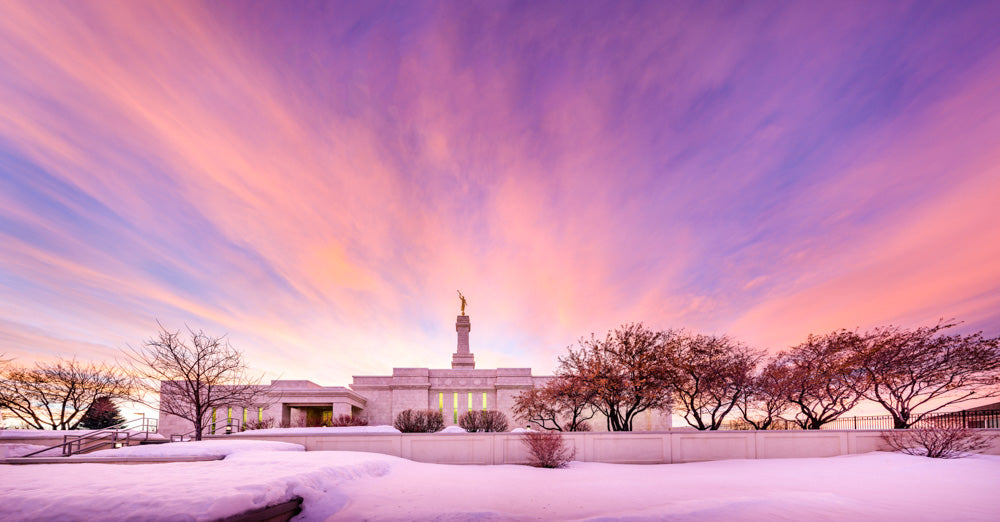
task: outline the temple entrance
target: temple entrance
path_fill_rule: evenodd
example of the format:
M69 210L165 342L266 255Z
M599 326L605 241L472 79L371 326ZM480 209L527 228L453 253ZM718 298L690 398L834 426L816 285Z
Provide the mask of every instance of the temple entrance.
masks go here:
M328 407L308 407L304 409L306 413L306 427L311 427L330 426L332 419L332 409Z
M289 414L289 427L317 427L330 426L332 419L332 408L329 406L288 406Z

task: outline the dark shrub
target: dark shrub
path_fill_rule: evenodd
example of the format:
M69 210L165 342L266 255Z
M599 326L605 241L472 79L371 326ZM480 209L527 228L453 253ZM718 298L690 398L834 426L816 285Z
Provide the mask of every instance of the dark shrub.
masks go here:
M347 414L340 414L342 415L333 416L330 422L331 427L363 426L368 426L369 423L367 419L362 417L357 417Z
M562 468L575 457L575 450L570 450L567 446L560 431L526 431L521 438L523 443L527 446L530 456L530 465L537 467L552 468Z
M883 432L882 439L894 450L905 454L948 459L961 458L990 447L996 435L981 432L973 429L937 427L915 429L902 429Z
M246 431L250 430L267 429L275 428L277 424L272 417L268 417L261 420L253 419L249 420L244 424L243 429Z
M483 411L471 410L462 415L459 419L459 425L468 432L504 432L508 430L508 421L505 414L495 410Z
M440 411L432 410L414 410L411 409L402 411L398 414L394 422L394 427L404 433L433 433L444 429L444 422L443 415Z

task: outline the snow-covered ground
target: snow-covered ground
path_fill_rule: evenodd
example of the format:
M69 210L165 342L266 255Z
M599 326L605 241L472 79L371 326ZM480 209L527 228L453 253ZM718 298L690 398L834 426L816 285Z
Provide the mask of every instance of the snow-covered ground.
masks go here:
M553 520L999 520L1000 456L978 456L957 460L941 460L887 453L808 459L740 460L664 465L623 465L573 462L567 469L537 469L524 466L461 466L424 464L378 454L351 452L305 452L297 445L257 441L203 441L109 450L104 456L127 451L134 456L227 454L222 461L136 465L62 464L0 467L0 520L216 519L301 496L305 499L299 520Z

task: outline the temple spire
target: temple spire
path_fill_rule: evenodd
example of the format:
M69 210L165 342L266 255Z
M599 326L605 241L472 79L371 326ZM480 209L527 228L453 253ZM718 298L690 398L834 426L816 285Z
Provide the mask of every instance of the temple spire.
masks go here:
M470 353L469 337L469 333L471 329L471 324L469 316L464 314L457 316L456 322L457 340L457 351L453 354L452 365L452 369L475 369L474 354Z

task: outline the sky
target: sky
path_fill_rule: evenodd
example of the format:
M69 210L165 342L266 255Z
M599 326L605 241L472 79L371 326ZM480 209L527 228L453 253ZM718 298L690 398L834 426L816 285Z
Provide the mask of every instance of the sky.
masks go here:
M456 345L457 289L467 296L477 368L528 367L547 375L576 340L627 322L732 336L773 353L803 341L808 334L892 324L915 327L954 317L965 331L1000 332L1000 2L187 2L36 2L3 0L0 21L0 352L23 364L66 357L108 362L155 335L158 327L199 329L227 337L266 378L308 379L323 385L347 385L353 375L385 375L394 367L448 368Z

